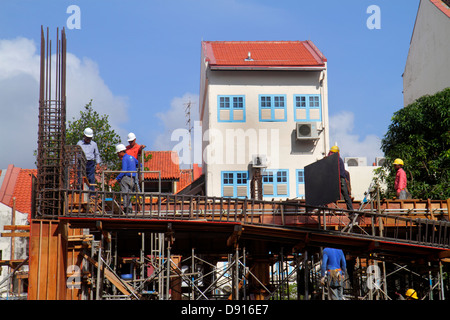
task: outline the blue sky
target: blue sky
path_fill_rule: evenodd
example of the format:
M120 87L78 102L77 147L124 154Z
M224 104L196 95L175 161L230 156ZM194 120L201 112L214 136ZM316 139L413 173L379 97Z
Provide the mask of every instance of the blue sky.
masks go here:
M171 149L170 134L174 129L185 126L184 104L190 100L194 104L193 121L197 113L200 76L200 55L201 41L230 40L312 40L328 59L329 112L332 142L337 141L341 148L343 156L367 156L369 163L382 154L379 149L380 141L387 129L394 112L403 106L402 77L418 7L420 0L324 0L320 1L288 0L271 1L259 0L59 0L1 0L0 5L0 127L2 154L0 158L0 168L6 168L10 164L27 168L34 168L33 150L37 147L38 69L40 26L49 27L51 39L56 40L56 28L65 27L68 43L68 121L91 99L100 113L109 115L114 128L126 143L126 134L131 131L136 133L138 143L147 144L147 150ZM373 4L380 8L381 29L369 29L365 23L371 15L366 9ZM80 8L80 29L69 29L67 23L72 14L66 10L71 4ZM8 138L12 131L15 135L14 141Z

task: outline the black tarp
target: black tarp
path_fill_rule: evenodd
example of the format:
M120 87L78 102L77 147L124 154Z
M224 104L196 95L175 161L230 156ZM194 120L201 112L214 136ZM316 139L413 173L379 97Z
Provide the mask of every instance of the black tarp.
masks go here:
M339 153L335 153L323 159L309 165L304 168L305 184L305 201L307 205L318 206L322 206L339 200L340 196L339 171Z

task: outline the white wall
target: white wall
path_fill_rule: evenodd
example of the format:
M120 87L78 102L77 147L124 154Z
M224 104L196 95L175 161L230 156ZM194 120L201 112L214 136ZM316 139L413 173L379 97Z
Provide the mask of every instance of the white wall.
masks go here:
M0 249L2 253L2 260L10 260L11 254L11 238L15 243L15 259L25 259L28 255L28 238L22 237L0 237ZM3 226L7 225L11 225L12 208L1 203L0 204L0 232L11 232L9 231L4 231ZM27 225L27 220L28 214L21 213L16 210L16 216L15 225ZM4 280L8 275L9 271L7 266L3 266L1 272L0 278L0 282ZM0 289L0 296L4 297L6 294L5 290L7 289L7 282L5 282ZM25 270L28 270L28 267L25 267Z
M450 18L432 3L428 0L421 0L413 33L403 78L404 102L404 106L406 106L425 94L431 95L444 89L450 86Z
M369 188L372 181L375 176L374 170L380 167L376 166L349 166L345 168L349 172L350 176L352 192L352 196L356 201L360 201L364 199L364 194Z
M203 146L204 154L203 171L206 175L207 183L207 196L221 196L221 171L247 171L251 174L250 162L252 154L268 154L268 169L289 169L289 199L297 196L296 179L296 169L302 169L307 165L323 158L329 151L327 77L326 70L321 72L299 71L214 71L208 70L206 73L209 85L206 96L204 89L200 90L201 98L206 97L202 126L203 133L209 129L210 147L205 142ZM319 128L324 128L317 142L299 142L295 141L294 94L321 94L322 120L319 124ZM217 115L217 95L245 95L246 122L218 122ZM279 94L286 95L287 122L261 122L259 118L259 94ZM321 76L325 77L321 85ZM202 86L206 83L202 78Z

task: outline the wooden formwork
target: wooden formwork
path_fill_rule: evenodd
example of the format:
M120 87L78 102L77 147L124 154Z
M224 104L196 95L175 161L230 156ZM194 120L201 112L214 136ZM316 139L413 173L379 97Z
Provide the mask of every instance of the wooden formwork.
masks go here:
M29 275L28 300L79 300L81 297L81 280L73 283L73 279L82 279L80 272L82 268L82 261L80 253L82 249L82 245L74 245L74 241L80 240L82 236L82 229L72 229L65 223L58 220L31 220L29 252Z

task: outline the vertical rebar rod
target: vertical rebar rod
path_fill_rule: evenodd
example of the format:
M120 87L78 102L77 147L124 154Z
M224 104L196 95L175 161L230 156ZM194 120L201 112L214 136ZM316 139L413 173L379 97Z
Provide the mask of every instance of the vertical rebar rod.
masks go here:
M103 232L101 235L101 238L99 242L98 253L98 263L97 270L96 289L96 300L101 300L101 293L102 281L101 271L103 266L102 265L102 254L103 236Z
M235 289L234 300L239 300L239 247L236 243L235 254L235 266L234 285Z
M170 278L171 260L171 249L170 242L169 240L167 247L167 255L166 259L167 261L166 280L166 290L165 299L168 300L169 300L170 294Z
M303 261L304 265L304 280L305 300L309 300L309 292L308 288L309 280L309 276L308 257L308 252L306 249L304 252L304 257Z
M195 255L194 248L192 248L191 251L191 300L195 300Z

